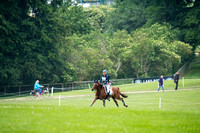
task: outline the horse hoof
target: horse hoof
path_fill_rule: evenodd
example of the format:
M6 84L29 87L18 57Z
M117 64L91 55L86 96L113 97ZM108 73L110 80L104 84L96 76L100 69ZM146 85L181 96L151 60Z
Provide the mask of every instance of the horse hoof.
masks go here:
M128 105L125 105L125 107L128 107Z

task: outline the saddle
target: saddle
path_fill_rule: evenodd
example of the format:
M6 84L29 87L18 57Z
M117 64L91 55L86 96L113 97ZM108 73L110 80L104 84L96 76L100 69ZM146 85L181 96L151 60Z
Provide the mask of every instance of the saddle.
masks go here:
M112 87L111 86L109 87L108 88L105 86L104 87L106 94L108 92L109 95L112 95L113 90L112 92ZM106 88L107 88L107 92L106 93Z

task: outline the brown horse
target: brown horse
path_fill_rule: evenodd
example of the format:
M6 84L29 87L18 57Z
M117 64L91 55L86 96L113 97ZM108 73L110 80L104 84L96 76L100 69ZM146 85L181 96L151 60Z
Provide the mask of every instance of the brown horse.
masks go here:
M94 81L92 89L92 91L96 90L95 97L93 101L90 106L92 106L97 99L103 100L103 105L105 108L106 93L104 88L102 84L97 81ZM123 98L120 97L120 95L125 98L129 97L128 96L124 94L121 93L118 87L112 87L112 91L113 91L112 95L110 95L116 104L118 108L118 103L116 99L120 100L122 101L124 106L127 107L128 107L125 103L123 99Z

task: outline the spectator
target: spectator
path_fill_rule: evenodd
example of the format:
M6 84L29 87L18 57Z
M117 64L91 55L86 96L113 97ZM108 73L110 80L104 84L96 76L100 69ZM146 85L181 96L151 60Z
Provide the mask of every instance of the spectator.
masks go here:
M161 85L162 87L163 92L164 91L164 87L163 80L164 82L163 75L161 75L159 81L158 80L159 83L158 90L159 92Z
M176 83L175 91L176 90L178 90L178 86L179 76L179 72L176 72L175 76L174 77L174 83Z
M43 86L39 84L39 80L36 80L35 84L34 85L34 89L39 91L40 96L42 92L42 89L41 89Z

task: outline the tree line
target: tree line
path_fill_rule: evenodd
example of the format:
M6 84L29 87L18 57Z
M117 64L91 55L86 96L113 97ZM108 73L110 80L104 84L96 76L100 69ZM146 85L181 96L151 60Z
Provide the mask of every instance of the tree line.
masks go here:
M180 66L194 58L194 51L200 43L200 29L199 25L200 17L200 1L180 0L116 0L114 5L109 6L107 5L96 6L89 8L84 8L69 0L54 0L50 1L44 0L1 0L0 6L0 86L20 84L31 84L37 79L42 80L43 83L68 82L78 80L88 80L99 79L103 69L107 69L111 78L128 78L157 76L162 74L166 75L170 75L176 71Z

